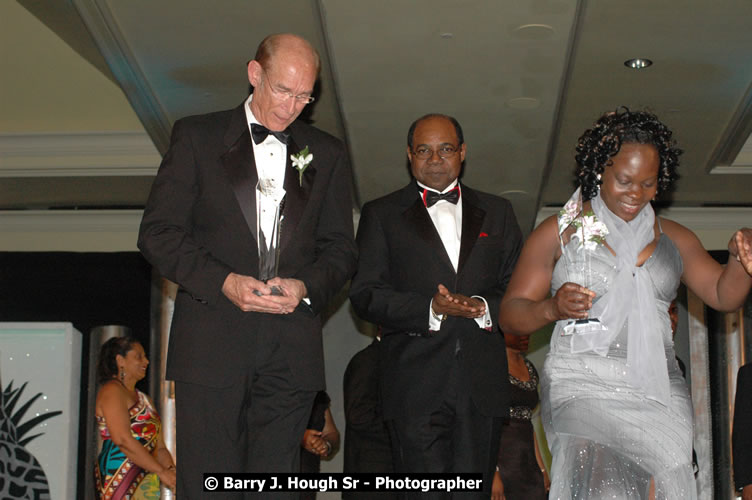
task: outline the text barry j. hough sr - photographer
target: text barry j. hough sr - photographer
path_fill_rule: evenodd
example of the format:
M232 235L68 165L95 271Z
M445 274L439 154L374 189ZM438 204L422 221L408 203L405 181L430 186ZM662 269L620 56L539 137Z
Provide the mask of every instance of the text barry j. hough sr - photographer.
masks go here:
M445 491L482 491L482 474L345 474L341 473L327 474L230 474L210 473L204 475L204 491L222 492L237 491L252 491L256 492L273 491L315 491L319 492L334 491Z

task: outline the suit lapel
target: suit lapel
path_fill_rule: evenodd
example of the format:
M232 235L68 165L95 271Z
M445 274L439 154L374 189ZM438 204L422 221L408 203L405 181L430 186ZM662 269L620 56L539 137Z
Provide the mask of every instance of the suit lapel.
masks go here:
M431 248L435 248L442 261L454 272L454 268L444 246L440 236L424 204L418 195L417 186L414 182L404 188L402 202L407 207L404 212L404 216L406 220L407 226L416 235L427 243Z
M280 249L284 249L292 240L296 229L301 220L305 207L310 196L316 172L315 165L316 160L314 151L309 147L309 152L314 154L314 158L304 171L301 182L298 170L292 166L291 155L297 155L302 149L291 135L287 148L287 153L284 183L285 195L283 213L283 220L280 232Z
M225 144L230 147L221 158L222 165L230 180L235 195L244 218L253 237L257 242L256 205L256 186L258 178L248 126L245 122L245 112L242 104L235 111L231 119L225 138Z
M234 112L225 135L225 144L229 147L221 159L222 165L229 178L234 193L249 230L258 242L256 212L256 188L258 177L249 130L243 105L240 105ZM292 165L290 155L298 153L301 149L291 135L287 150L284 185L285 193L283 212L283 221L280 234L280 248L283 249L291 240L296 228L300 221L311 192L316 173L315 164L315 150L313 162L305 169L301 184L298 172Z
M461 243L458 264L458 274L460 273L471 252L473 247L478 239L485 216L485 211L478 206L478 199L474 192L463 185L461 194L462 208L462 224Z

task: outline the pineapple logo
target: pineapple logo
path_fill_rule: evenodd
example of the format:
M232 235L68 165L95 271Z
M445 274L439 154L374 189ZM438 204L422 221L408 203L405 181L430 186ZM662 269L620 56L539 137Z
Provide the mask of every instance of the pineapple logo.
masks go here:
M0 498L31 499L50 499L48 480L38 460L24 447L30 442L44 433L38 433L30 436L26 436L34 427L43 422L62 413L62 411L54 411L42 414L21 422L30 406L42 395L41 391L24 403L16 410L16 405L20 403L24 391L28 382L19 387L14 389L12 380L5 389L0 392Z

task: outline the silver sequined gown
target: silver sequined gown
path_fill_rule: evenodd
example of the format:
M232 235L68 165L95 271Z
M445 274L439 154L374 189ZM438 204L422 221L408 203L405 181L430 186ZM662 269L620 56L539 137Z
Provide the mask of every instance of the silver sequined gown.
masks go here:
M677 249L665 234L661 234L653 255L644 263L651 276L661 328L655 334L663 338L671 389L669 407L646 398L642 391L628 385L626 376L627 332L626 324L611 344L606 358L593 353L571 354L570 337L561 335L561 324L557 324L552 336L550 350L545 362L542 379L542 417L553 456L550 499L647 499L650 477L655 477L657 499L696 499L696 489L692 467L692 407L686 384L675 359L668 310L670 302L675 298L682 270L682 261ZM598 246L590 260L590 287L600 296L609 286L616 274L616 259L604 246ZM568 280L565 258L561 257L555 267L552 280L552 293ZM575 266L582 269L582 253L575 251L576 240L564 248L570 259L581 259ZM569 269L570 279L574 271Z

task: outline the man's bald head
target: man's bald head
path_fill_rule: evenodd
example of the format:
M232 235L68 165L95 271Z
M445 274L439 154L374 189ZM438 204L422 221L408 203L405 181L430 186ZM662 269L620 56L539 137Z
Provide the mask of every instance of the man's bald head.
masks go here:
M258 46L254 59L263 67L272 67L275 57L283 53L292 53L304 58L309 58L314 67L317 75L320 68L320 59L317 50L305 39L297 35L289 33L280 33L267 36Z

